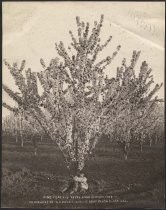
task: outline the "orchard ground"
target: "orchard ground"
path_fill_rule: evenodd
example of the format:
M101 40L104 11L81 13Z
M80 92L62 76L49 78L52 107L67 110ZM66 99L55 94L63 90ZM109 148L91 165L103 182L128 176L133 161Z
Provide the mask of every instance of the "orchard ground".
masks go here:
M30 201L45 201L50 199L45 199L46 196L64 196L61 192L62 188L67 184L70 178L70 173L64 163L63 157L56 145L49 143L46 144L40 143L37 156L35 156L33 146L30 142L26 141L23 148L19 145L16 144L12 138L3 137L2 150L2 181L1 204L2 207L55 208L123 208L132 207L147 208L165 208L165 198L164 193L165 185L164 181L165 153L164 154L165 149L164 144L161 142L156 145L145 145L141 154L140 149L137 145L132 147L127 160L125 160L121 148L114 144L103 140L97 145L96 150L90 160L86 164L84 172L88 178L89 189L86 193L87 196L92 195L108 195L112 197L115 202L101 204L97 203L64 204L50 203L31 203ZM128 202L119 202L123 200Z

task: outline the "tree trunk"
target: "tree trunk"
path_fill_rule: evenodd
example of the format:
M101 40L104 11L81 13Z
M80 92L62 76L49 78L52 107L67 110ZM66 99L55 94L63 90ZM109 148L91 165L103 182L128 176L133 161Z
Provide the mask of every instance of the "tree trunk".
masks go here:
M113 147L113 152L116 152L116 144L114 140L112 143L113 145L112 149Z
M16 132L15 141L16 139L16 145L18 142L18 137Z
M22 132L20 129L20 134L21 146L22 148L24 145L24 144Z
M155 139L155 144L159 143L158 142L158 136L156 134Z
M126 154L124 154L125 161L126 160L128 159L128 155Z
M128 159L129 147L128 143L124 142L124 155L126 161Z
M23 125L21 115L20 118L20 135L21 143L21 147L25 146L24 145L23 136Z
M35 149L34 154L36 157L37 155L37 149Z
M15 121L15 125L13 125L15 129L14 128L15 132L14 130L15 134L16 140L15 138L16 142L17 145L18 141L18 127L17 123L18 123L16 119Z
M73 116L72 123L73 123L72 130L72 136L71 134L72 141L74 144L74 155L75 161L72 161L70 168L72 176L72 180L70 181L68 186L63 189L62 192L67 192L71 194L83 191L86 191L86 189L83 189L83 188L80 181L78 180L84 179L88 180L87 179L83 174L82 171L84 167L84 156L83 158L79 147L79 146L81 135L80 133L77 133L76 122L75 116ZM82 177L83 176L85 177Z
M38 151L38 147L37 140L35 138L34 132L31 137L31 141L33 144L34 151L34 155L37 156Z
M41 135L40 140L42 143L43 137L43 136Z
M152 144L152 140L151 138L149 143L151 144L149 144L151 148Z
M74 170L76 174L79 172L79 157L77 156L79 156L78 152L79 154L78 141L78 137L75 137L76 129L75 115L73 118L73 123L72 134L72 138L75 145L75 158L76 160L74 164L75 165Z
M144 142L142 141L140 141L140 151L143 152L143 146Z
M25 146L24 145L24 142L22 136L21 137L21 147Z

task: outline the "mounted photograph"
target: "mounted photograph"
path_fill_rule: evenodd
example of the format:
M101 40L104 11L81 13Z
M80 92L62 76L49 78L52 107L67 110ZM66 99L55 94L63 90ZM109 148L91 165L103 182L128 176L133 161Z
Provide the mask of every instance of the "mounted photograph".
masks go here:
M127 2L77 1L37 2L11 1L2 3L2 94L2 152L1 207L5 208L74 209L105 209L128 208L165 208L165 123L164 114L165 100L164 96L165 84L165 2Z

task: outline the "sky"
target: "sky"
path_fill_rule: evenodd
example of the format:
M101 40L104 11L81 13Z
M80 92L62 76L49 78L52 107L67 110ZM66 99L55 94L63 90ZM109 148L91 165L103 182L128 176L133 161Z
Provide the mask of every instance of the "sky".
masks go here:
M133 50L141 50L141 55L136 67L136 72L138 72L140 65L145 59L153 70L154 79L156 83L160 83L164 82L164 63L165 7L165 2L103 2L105 1L97 2L63 2L3 2L3 59L6 59L9 63L18 62L19 65L24 58L26 61L26 69L30 68L34 71L41 71L42 69L40 62L40 58L43 58L48 65L49 61L57 56L54 43L63 41L67 49L71 41L69 30L72 30L75 35L76 33L76 24L75 17L79 15L82 21L89 22L93 28L93 22L100 19L101 14L104 14L104 22L101 35L101 41L104 43L111 34L114 38L106 49L102 53L99 59L105 58L106 56L111 55L119 44L122 46L121 50L110 66L106 70L106 74L110 76L115 76L117 67L121 65L122 58L126 58L129 63L130 61ZM17 90L14 84L14 82L6 66L3 66L2 75L3 84L8 85L13 90ZM2 94L3 102L13 105L14 103L5 92ZM164 98L164 85L158 93L159 98ZM3 109L3 117L9 114L9 110Z

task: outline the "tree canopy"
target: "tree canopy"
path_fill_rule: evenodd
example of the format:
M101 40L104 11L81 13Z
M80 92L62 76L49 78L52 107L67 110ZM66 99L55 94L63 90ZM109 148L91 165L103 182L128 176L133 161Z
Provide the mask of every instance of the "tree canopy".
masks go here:
M153 97L162 85L156 84L153 90L150 85L154 82L151 74L152 70L148 65L146 61L143 61L137 76L135 72L135 67L140 55L141 51L134 51L129 65L126 64L126 59L123 60L121 66L117 68L117 73L116 77L109 77L104 74L104 70L109 66L120 50L120 44L111 55L100 61L97 59L100 52L111 42L112 36L109 36L105 43L101 44L100 32L103 25L104 16L102 15L99 22L95 21L91 31L90 24L82 21L76 16L77 32L76 38L71 30L69 33L72 41L67 49L62 42L54 44L59 56L50 61L49 65L46 65L43 59L40 60L43 69L39 72L32 72L30 68L25 70L26 76L22 75L25 68L25 61L24 59L19 67L16 62L11 66L5 59L5 63L13 77L16 85L20 91L19 95L15 93L12 89L3 84L3 89L18 103L18 107L13 108L4 103L3 105L12 111L18 111L23 113L27 120L31 117L38 123L51 139L56 142L63 154L69 167L72 162L76 162L79 170L83 169L85 161L95 146L98 139L101 134L112 134L116 131L121 133L121 140L129 143L131 139L133 131L141 132L141 124L148 118L155 108L157 103L160 101L157 97ZM39 81L43 90L42 94L38 94ZM75 53L71 53L71 47Z

